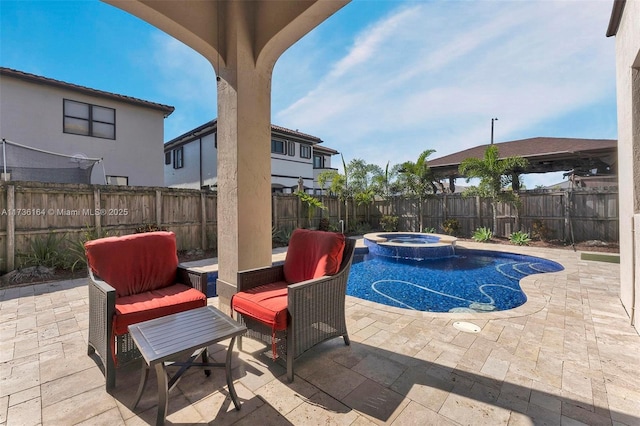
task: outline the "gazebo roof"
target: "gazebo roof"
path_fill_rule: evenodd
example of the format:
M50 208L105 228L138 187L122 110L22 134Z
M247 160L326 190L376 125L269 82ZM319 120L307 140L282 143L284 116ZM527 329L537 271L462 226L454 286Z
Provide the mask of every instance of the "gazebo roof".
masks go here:
M590 139L568 138L537 137L526 139L497 143L500 158L516 156L523 157L529 161L529 167L522 173L541 173L573 170L575 174L584 175L592 174L592 169L597 169L597 174L610 174L615 173L615 164L617 160L617 140L609 139ZM463 160L469 158L477 158L482 159L489 144L485 144L428 161L429 166L436 176L447 177L461 177L458 172L458 167Z

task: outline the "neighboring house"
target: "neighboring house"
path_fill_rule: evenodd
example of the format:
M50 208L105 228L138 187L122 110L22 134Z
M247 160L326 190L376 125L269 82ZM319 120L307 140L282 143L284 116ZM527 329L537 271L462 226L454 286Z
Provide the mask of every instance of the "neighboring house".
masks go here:
M336 170L331 167L331 157L339 152L327 147L321 146L322 140L314 136L278 126L271 125L271 186L273 192L293 193L302 185L306 192L319 193L321 189L317 179L320 173L327 170ZM217 189L217 120L214 119L167 142L164 147L165 157L165 185L171 187L199 189Z
M0 66L0 138L37 149L79 158L102 158L102 165L94 166L89 183L143 186L164 186L162 163L164 134L164 119L174 111L174 107L89 88ZM27 163L23 167L32 167L35 163L27 154L18 158ZM43 181L62 181L49 179L46 172L40 174ZM53 169L54 165L35 166Z

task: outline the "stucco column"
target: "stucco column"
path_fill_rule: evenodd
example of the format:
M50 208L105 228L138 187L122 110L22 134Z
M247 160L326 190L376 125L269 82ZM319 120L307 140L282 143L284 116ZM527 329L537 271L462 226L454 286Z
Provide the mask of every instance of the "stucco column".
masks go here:
M272 242L271 237L271 168L270 121L271 67L255 65L248 49L239 48L234 58L240 63L219 70L218 81L218 195L217 199L218 239L218 257L219 273L217 288L221 308L227 309L231 297L236 291L236 271L271 265Z

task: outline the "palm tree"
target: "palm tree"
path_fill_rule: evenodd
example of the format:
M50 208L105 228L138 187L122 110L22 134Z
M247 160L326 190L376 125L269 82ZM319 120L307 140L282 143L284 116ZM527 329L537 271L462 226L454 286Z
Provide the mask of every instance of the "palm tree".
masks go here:
M424 150L420 155L415 163L410 161L402 163L398 179L398 183L404 186L407 195L414 196L418 199L418 206L420 233L424 229L423 224L422 206L424 199L435 192L434 187L434 176L432 170L428 167L427 158L436 151L434 150Z
M472 178L480 178L480 183L478 190L479 195L490 198L492 207L493 231L495 233L498 227L497 222L497 206L498 202L517 203L517 191L504 191L504 189L507 185L512 184L513 188L519 187L519 179L518 174L527 167L528 161L524 158L516 156L500 159L497 145L489 145L485 151L483 159L473 158L468 158L462 161L459 167L459 173L466 177L467 183Z

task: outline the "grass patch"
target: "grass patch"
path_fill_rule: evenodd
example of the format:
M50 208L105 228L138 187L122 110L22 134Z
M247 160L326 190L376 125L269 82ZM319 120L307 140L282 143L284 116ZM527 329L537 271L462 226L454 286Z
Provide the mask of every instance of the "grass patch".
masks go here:
M611 263L615 263L620 264L620 258L619 254L609 254L601 253L585 252L581 252L581 260L587 260L605 262Z

